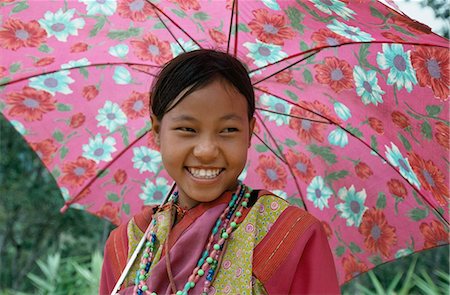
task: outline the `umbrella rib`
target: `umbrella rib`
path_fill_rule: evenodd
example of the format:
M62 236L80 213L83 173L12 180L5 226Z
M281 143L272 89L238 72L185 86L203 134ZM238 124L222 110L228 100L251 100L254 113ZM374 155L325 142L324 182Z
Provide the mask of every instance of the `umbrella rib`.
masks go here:
M258 107L256 107L257 110L271 113L279 115L302 120L306 120L312 122L318 123L327 124L333 125L335 123L331 122L326 122L309 118L283 113L271 110L265 109Z
M171 31L167 25L162 19L159 13L155 11L157 16L158 16L158 18L175 41L180 47L183 51L183 52L187 52L186 51L184 48L175 36L173 32Z
M230 23L228 33L227 48L226 52L229 53L231 38L231 34L233 25L234 9L235 5L237 0L233 0L232 7L231 15L230 19Z
M262 143L279 159L287 166L290 173L293 178L298 192L303 202L304 198L301 190L296 176L292 170L292 168L284 157L283 153L280 147L277 143L262 119L259 114L256 114L256 115L260 122L263 126L267 133L270 138L275 145L278 151L278 153L275 152L266 142L262 140L262 138L255 133L253 133L260 141ZM305 203L304 206L305 210L307 210Z
M239 10L238 9L238 0L234 0L236 1L235 16L235 26L234 24L235 33L234 56L237 57L238 39L238 14Z

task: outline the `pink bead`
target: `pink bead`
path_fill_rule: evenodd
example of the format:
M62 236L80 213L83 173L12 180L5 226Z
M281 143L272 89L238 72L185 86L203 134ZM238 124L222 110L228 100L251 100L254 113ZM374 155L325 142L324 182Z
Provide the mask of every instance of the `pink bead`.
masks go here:
M205 287L209 289L208 287L212 284L207 280L205 280L204 285Z
M225 231L229 234L233 231L233 228L230 227Z
M223 245L223 244L225 241L224 237L223 239L222 237L218 242L219 245Z
M203 269L206 273L206 271L209 267L209 265L206 261L202 266L202 271Z
M193 282L195 277L195 276L193 273L188 279L189 282Z

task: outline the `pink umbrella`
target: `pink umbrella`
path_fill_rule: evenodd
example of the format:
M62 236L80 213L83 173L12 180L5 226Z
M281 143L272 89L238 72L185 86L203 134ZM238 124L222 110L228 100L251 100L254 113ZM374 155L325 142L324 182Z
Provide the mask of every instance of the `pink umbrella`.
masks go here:
M323 221L342 283L378 264L424 249L448 243L449 161L449 61L448 40L433 34L427 26L418 23L379 3L331 0L291 1L216 1L174 0L170 1L116 0L90 1L39 1L3 2L0 33L1 61L0 65L1 89L0 106L2 113L38 154L57 182L68 207L81 208L119 224L128 219L145 205L161 202L172 182L161 165L161 159L150 133L148 98L151 82L163 64L180 53L198 48L215 48L230 52L246 63L254 84L257 101L257 124L247 165L241 177L250 186L268 189L309 211Z

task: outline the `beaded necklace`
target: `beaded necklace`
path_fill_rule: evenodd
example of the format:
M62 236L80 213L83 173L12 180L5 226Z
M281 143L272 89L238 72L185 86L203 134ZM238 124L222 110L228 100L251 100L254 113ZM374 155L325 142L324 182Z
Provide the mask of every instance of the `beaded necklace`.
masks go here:
M202 295L208 294L213 281L220 265L220 262L225 250L226 243L230 235L237 227L243 211L248 205L248 199L252 190L240 182L237 190L233 195L228 205L216 221L204 251L192 273L189 277L183 289L176 291L176 295L187 295L189 290L193 289L199 280L206 274L206 279L204 283ZM145 247L141 258L140 267L136 273L135 286L132 294L144 295L142 294L153 295L157 295L157 292L150 292L146 283L149 275L148 273L153 261L156 241L157 223L153 216L150 228L146 236ZM172 206L178 202L178 192L175 192L170 199ZM169 251L166 251L166 260L169 261ZM171 277L170 263L168 266L169 278ZM176 285L171 281L172 286Z

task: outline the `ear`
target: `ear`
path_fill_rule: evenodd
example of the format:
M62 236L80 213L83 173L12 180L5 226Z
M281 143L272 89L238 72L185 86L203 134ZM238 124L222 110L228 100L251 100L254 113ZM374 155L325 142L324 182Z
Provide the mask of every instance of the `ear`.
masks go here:
M160 144L160 132L161 124L160 120L155 116L157 115L152 114L151 117L151 121L152 125L151 130L152 131L155 142L159 147Z
M248 147L250 147L251 143L251 139L253 134L254 126L255 128L256 119L254 116L249 122L249 143Z

